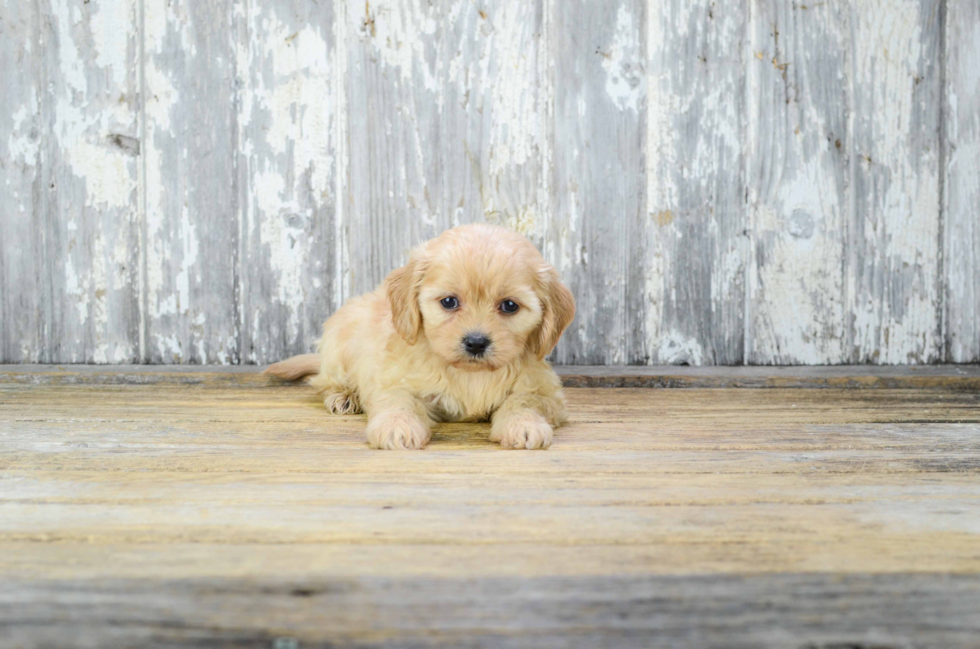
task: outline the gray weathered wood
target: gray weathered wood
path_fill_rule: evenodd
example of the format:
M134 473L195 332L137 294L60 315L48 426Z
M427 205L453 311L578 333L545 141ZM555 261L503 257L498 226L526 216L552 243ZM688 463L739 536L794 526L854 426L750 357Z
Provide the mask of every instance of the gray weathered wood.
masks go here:
M373 289L415 244L455 224L488 220L525 232L556 266L578 297L579 314L552 357L562 363L911 363L980 360L980 217L980 140L976 3L964 0L857 0L846 4L763 0L731 4L666 0L565 1L277 0L273 2L122 0L4 2L0 18L0 183L0 360L18 362L263 363L312 348L324 319L352 296Z
M62 362L130 362L139 357L139 212L138 208L139 156L139 80L137 27L138 7L136 0L104 0L85 3L38 2L35 77L41 128L39 173L35 185L36 271L38 296L39 360Z
M652 226L646 212L645 125L647 112L646 3L638 0L621 0L599 3L583 0L555 1L553 52L555 89L553 210L560 227L557 258L559 270L577 298L577 316L558 347L556 359L563 363L613 363L646 362L651 358L645 333L648 304L646 276L646 230Z
M747 193L751 218L746 344L746 360L751 363L774 364L840 363L846 360L843 268L848 204L848 113L851 97L846 85L852 48L848 7L839 3L800 4L771 0L752 2L748 68Z
M542 158L548 131L544 127L546 97L539 90L543 20L541 3L515 0L485 5L463 0L446 0L434 3L378 2L350 5L344 33L349 59L347 134L349 141L349 187L346 193L346 245L350 258L351 294L372 290L391 269L404 262L409 248L451 226L487 219L517 228L544 243L547 196Z
M656 0L648 6L648 122L647 126L648 228L647 279L643 297L650 302L646 322L647 356L627 359L631 362L710 364L741 363L744 359L745 278L747 234L743 156L745 109L745 41L749 6L742 4L721 5L712 1Z
M350 261L351 293L355 295L373 290L390 270L404 262L411 247L451 226L446 211L445 176L440 154L443 142L440 121L444 105L445 39L446 24L451 2L402 2L398 0L350 4L343 29L349 60L347 137L349 141L349 177L346 234Z
M848 226L848 345L850 362L913 363L933 362L942 359L940 250L939 120L941 99L940 36L942 30L939 0L909 0L895 3L878 0L859 0L852 5L853 60L850 88L853 116L849 148L853 206Z
M266 647L298 646L547 648L772 647L975 647L980 628L976 612L980 604L980 577L923 573L843 576L816 572L784 575L632 576L541 577L517 581L503 578L454 579L361 577L357 579L310 576L293 578L181 580L62 580L40 583L7 580L0 588L0 640L12 646L67 646L100 648L112 644L152 647L224 645Z
M0 358L10 362L37 362L42 354L41 331L41 304L39 299L37 266L44 230L36 220L41 178L40 150L42 137L39 103L40 99L35 73L40 67L41 57L37 36L41 20L37 4L5 0L0 11L0 243Z
M980 5L974 0L948 0L945 5L945 44L943 124L944 132L943 204L945 292L944 296L947 355L947 361L962 363L980 361Z
M242 355L239 340L238 277L239 223L236 186L236 45L232 23L235 8L231 0L201 3L190 0L143 0L145 113L144 252L145 361L157 363L239 362Z
M254 363L310 351L326 317L342 302L337 265L337 243L338 110L341 105L335 71L337 67L334 4L291 1L247 4L238 19L236 35L238 85L240 94L238 109L238 167L242 263L237 287L241 305L241 361Z
M874 366L714 366L700 367L678 366L593 366L572 365L554 367L566 387L614 388L733 388L898 389L980 391L980 365ZM261 373L255 366L147 365L74 365L70 366L18 364L0 366L0 383L26 385L189 385L203 387L282 387L284 382Z

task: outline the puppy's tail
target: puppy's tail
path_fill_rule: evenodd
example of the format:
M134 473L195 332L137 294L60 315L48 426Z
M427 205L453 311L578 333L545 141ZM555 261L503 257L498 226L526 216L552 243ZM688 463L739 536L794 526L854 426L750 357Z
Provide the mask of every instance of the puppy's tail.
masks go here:
M295 356L286 360L275 363L266 368L263 373L274 376L289 381L294 381L319 372L320 368L320 356L317 354L305 354Z

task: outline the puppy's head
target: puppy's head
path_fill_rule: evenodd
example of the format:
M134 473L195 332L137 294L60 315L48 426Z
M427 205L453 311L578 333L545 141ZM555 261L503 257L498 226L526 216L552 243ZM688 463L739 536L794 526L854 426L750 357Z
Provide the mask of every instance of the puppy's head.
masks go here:
M525 237L496 226L480 224L455 227L414 250L407 265L394 271L385 280L395 328L408 343L415 344L423 335L435 353L452 366L471 371L492 370L508 365L526 352L542 360L554 347L561 334L574 317L575 303L570 291L562 284L555 270Z

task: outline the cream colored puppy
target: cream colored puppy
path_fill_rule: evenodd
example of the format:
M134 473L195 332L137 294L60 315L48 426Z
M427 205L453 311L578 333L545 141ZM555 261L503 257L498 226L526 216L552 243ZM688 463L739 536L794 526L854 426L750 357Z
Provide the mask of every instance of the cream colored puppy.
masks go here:
M526 238L497 226L480 224L455 227L413 250L406 265L393 271L378 290L350 301L326 321L317 354L302 355L270 366L265 372L290 380L316 373L310 382L323 393L326 409L339 414L367 412L367 440L372 447L387 449L422 449L429 441L433 421L492 421L490 439L507 448L537 449L550 446L554 428L565 422L565 403L559 379L545 359L575 315L574 299L553 268Z

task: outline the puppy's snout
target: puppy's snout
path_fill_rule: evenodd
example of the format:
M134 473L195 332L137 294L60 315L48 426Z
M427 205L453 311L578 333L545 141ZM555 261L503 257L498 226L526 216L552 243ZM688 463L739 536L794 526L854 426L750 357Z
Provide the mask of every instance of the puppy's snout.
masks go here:
M491 343L490 339L484 335L479 333L472 333L466 335L463 339L463 346L470 355L479 357L484 354Z

